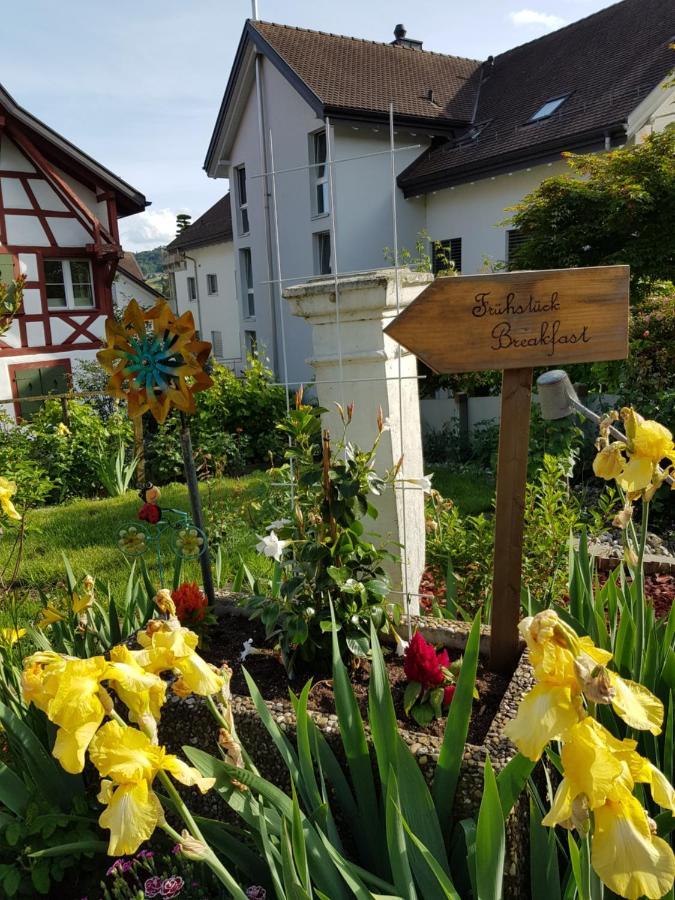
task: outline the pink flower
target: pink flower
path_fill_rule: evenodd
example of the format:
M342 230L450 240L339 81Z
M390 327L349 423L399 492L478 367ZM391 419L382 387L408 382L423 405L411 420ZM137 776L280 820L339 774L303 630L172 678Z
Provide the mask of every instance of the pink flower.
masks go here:
M266 893L266 889L261 886L256 885L252 885L246 889L245 893L248 900L266 900L267 895Z
M144 887L144 896L147 898L153 898L159 896L161 892L163 883L161 877L157 876L153 876L145 880Z
M120 859L116 859L113 863L108 869L106 873L107 877L123 871L124 860Z
M450 664L448 655L446 650L437 653L433 645L427 642L419 632L415 632L405 653L404 664L404 670L408 680L420 683L424 689L441 685L445 679L442 668L448 668Z
M161 895L164 900L169 900L181 893L184 884L184 879L180 876L171 876L163 880L161 887Z

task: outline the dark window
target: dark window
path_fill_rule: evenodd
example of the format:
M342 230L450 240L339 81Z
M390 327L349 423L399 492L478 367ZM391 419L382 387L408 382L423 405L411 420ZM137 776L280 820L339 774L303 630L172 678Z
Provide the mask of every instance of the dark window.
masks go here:
M187 281L187 286L188 300L192 301L197 299L196 281L195 277L188 276Z
M554 98L545 102L531 117L529 121L533 122L550 117L563 103L567 99L567 95L555 98Z
M462 267L462 238L456 238L433 242L432 269L435 276L453 268L459 273L461 273Z
M207 293L210 295L217 294L218 291L217 276L216 274L207 274L206 278L207 280Z
M246 355L253 357L257 355L257 339L256 332L248 330L244 332Z
M512 262L514 253L521 244L526 240L526 236L518 229L507 230L507 258L506 260L509 265Z
M312 215L323 215L329 211L329 190L327 166L327 150L326 133L325 129L311 135L310 161L312 165L310 170L313 189Z
M246 171L244 165L236 169L237 197L238 207L239 229L241 235L249 233L249 225L247 197Z
M240 250L240 273L243 309L245 318L251 318L255 316L255 305L254 288L251 251L248 247Z
M330 274L332 270L331 267L331 246L330 233L326 231L318 233L314 235L315 251L315 270L317 274Z

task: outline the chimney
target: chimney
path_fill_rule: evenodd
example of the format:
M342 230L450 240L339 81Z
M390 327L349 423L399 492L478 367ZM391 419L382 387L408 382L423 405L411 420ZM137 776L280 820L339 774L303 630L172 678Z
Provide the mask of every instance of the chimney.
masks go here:
M395 39L390 43L394 46L405 47L409 49L421 50L423 45L422 41L411 39L406 37L407 32L403 24L398 23L394 30L394 35Z

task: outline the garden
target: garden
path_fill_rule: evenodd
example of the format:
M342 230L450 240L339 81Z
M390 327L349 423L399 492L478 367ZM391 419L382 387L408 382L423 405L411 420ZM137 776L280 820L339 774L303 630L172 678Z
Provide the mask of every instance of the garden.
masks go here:
M378 409L370 445L353 442L354 405L336 403L339 428L329 432L311 386L288 394L257 357L240 378L213 363L189 312L177 318L163 301L145 311L134 302L107 324L105 348L75 375L76 398L47 401L29 422L0 422L0 893L7 897L152 898L487 900L599 900L673 897L675 618L673 607L673 360L675 325L672 260L654 253L651 270L635 246L635 221L594 260L570 256L580 240L595 248L597 238L575 234L567 249L540 239L541 229L572 226L544 209L547 203L579 219L578 181L550 179L515 214L525 236L519 269L631 263L630 353L627 360L569 366L578 391L597 412L549 419L542 381L529 435L515 660L507 669L492 664L493 636L510 628L493 590L500 479L496 466L498 427L478 427L468 444L451 430L426 436L424 476L408 477L401 458L387 469L380 460L393 423ZM404 604L394 582L406 549L380 532L382 500L408 489L423 492L426 548L422 578ZM624 224L621 214L599 216L600 198L625 201L605 183L621 174L646 186L660 139L606 155L585 181L596 211L587 220ZM445 376L456 390L491 391L491 374ZM0 327L19 308L20 282L12 286ZM542 257L553 246L561 259Z

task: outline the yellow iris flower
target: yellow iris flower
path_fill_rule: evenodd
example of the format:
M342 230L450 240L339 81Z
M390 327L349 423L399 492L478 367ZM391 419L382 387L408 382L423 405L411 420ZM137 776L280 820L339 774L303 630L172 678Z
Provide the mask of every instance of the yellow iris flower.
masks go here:
M2 628L0 631L0 642L6 645L12 646L26 634L26 629L22 628L18 629L14 628Z
M194 632L182 627L175 616L167 620L153 620L145 632L138 634L138 641L143 650L134 652L135 661L144 669L155 674L165 671L172 670L180 676L174 684L174 691L181 696L194 693L205 696L210 696L220 691L223 684L223 678L214 667L205 662L196 652L198 637Z
M661 424L653 420L645 420L631 408L625 408L620 411L629 444L618 442L605 444L594 459L593 468L596 475L606 480L615 479L619 485L629 496L636 497L644 494L644 499L650 499L664 480L666 472L660 469L660 464L666 460L671 466L675 463L675 446L671 432Z
M9 518L15 520L20 520L21 516L17 511L10 498L16 494L17 487L15 482L9 480L5 477L0 477L0 507L5 515Z
M526 642L535 678L538 683L522 700L515 719L508 723L504 732L523 754L534 761L538 760L549 740L565 739L567 731L585 716L583 696L596 703L611 704L614 710L630 727L660 734L663 717L663 703L643 686L624 679L604 667L613 658L611 653L595 646L589 637L580 637L552 610L546 610L536 615L522 620L519 629Z
M157 675L147 671L138 665L132 652L124 645L119 645L110 651L110 662L105 673L105 677L129 711L130 719L156 735L156 723L160 717L160 712L166 696L166 683Z
M618 788L605 804L594 811L594 830L591 847L591 862L600 879L615 893L629 900L637 900L643 896L655 900L664 896L672 887L675 876L675 859L672 849L666 841L652 834L649 821L639 801L626 788Z
M90 742L105 716L105 709L102 701L100 684L108 664L104 658L79 659L61 656L54 653L37 653L26 659L22 682L24 699L37 705L58 728L53 753L65 770L71 773L79 773L84 769L85 754Z
M152 788L152 782L160 770L170 773L180 782L189 786L196 785L203 794L213 786L215 779L202 777L199 772L175 756L166 753L163 747L153 745L147 736L136 729L124 726L110 720L96 734L90 745L90 758L103 778L98 799L107 806L99 818L99 825L110 830L109 855L132 855L143 842L150 838L162 816L162 808Z
M49 605L41 610L40 617L36 624L38 628L43 629L57 622L64 620L64 615L54 607Z

